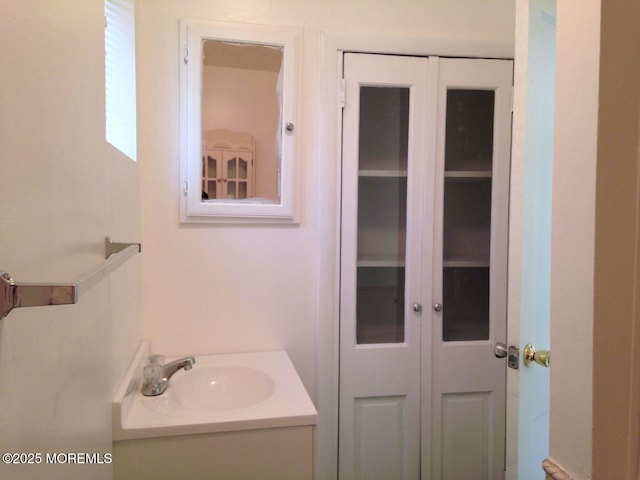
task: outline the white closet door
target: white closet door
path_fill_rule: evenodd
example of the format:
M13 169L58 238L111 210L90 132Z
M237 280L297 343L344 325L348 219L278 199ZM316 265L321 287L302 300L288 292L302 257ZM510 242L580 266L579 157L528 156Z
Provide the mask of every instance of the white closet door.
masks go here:
M501 480L504 468L505 412L505 359L495 359L494 344L506 341L506 280L508 191L512 62L499 60L419 58L382 55L344 54L345 101L343 131L341 283L339 472L341 479Z
M439 305L432 313L432 351L425 354L423 366L432 365L431 432L423 432L425 443L431 441L432 465L423 470L423 478L451 480L497 480L502 478L504 469L506 363L494 355L494 344L506 341L506 280L507 228L510 145L512 61L472 59L440 59L438 87L436 223L434 272L425 271L424 286L429 289L428 281L433 277L433 297Z
M431 254L421 250L423 232L421 220L423 216L422 187L425 172L424 137L426 113L427 59L378 55L344 54L344 72L346 87L343 130L343 173L341 297L339 471L340 479L385 480L417 479L420 473L420 395L421 315L420 308L422 256Z

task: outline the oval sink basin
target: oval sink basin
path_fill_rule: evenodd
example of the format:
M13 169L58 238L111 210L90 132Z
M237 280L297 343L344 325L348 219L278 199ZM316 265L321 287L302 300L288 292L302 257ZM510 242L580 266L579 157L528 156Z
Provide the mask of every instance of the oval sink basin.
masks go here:
M176 403L188 409L220 410L239 409L258 404L268 399L273 393L275 389L275 382L270 376L253 368L227 365L219 366L206 366L199 368L197 364L193 369L175 377L171 381L168 391L172 400Z

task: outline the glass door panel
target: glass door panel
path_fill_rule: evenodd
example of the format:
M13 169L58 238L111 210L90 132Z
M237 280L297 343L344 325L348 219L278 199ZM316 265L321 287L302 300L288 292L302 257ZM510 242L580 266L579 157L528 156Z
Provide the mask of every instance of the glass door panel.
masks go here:
M477 90L447 89L447 96L445 153L446 171L491 171L492 167L493 145L493 125L495 94L494 90Z
M406 173L408 158L409 93L409 88L362 87L360 91L360 127L359 150L359 166L361 171L379 170L388 172L395 171L402 171Z
M443 341L472 341L489 339L490 314L489 309L490 287L491 216L492 196L492 171L495 92L491 90L474 90L448 89L446 109L444 207L443 238L443 299L445 307L443 314Z
M360 175L358 193L358 256L359 264L375 264L385 261L398 266L404 265L406 238L406 226L407 177L371 177L364 175Z
M405 263L409 105L409 89L396 87L360 87L358 190L358 217L356 321L356 338L358 344L401 343L405 341Z
M404 267L358 267L357 278L358 285L356 303L357 301L358 326L356 334L357 344L388 343L400 343L404 341L404 294L405 272Z
M235 199L236 197L236 182L234 181L228 181L226 182L227 188L227 199Z
M232 179L236 179L237 177L237 159L238 158L234 157L228 160L227 161L227 178Z
M443 341L462 341L485 340L489 339L489 267L445 267L443 274L443 300L446 307L444 311L443 336Z
M218 182L215 180L208 180L205 182L205 187L203 190L203 200L213 199L217 198L217 186Z
M215 178L217 175L217 159L211 156L212 155L207 155L207 167L206 176L210 178Z
M248 163L247 161L242 159L243 158L239 158L239 167L238 178L241 179L247 179L248 177Z
M238 184L238 198L241 199L246 199L247 197L247 182L245 181L239 181Z
M475 266L489 266L491 221L491 180L463 181L448 179L445 184L443 246L444 266L459 266L463 263L470 264L475 261Z
M202 166L202 176L203 180L202 185L202 200L214 199L217 198L217 158L208 153L203 157Z

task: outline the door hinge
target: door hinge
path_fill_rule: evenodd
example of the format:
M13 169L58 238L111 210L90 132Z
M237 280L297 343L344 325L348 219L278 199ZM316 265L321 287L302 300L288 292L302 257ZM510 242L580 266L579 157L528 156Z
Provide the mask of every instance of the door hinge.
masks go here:
M338 98L340 108L344 108L345 107L346 95L346 79L342 78L339 83Z
M188 48L185 44L183 51L183 62L186 64L188 64L189 58L188 59L189 50L188 52Z
M183 181L183 194L186 196L188 193L188 181L189 180L185 179Z

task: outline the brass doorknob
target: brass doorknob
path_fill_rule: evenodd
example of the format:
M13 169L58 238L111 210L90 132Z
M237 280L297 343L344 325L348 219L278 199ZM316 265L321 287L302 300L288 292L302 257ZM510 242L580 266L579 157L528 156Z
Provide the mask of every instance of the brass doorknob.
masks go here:
M524 357L523 361L525 366L529 367L533 361L534 362L540 365L548 368L550 364L550 350L544 350L536 351L535 347L530 343L525 346L523 351Z

